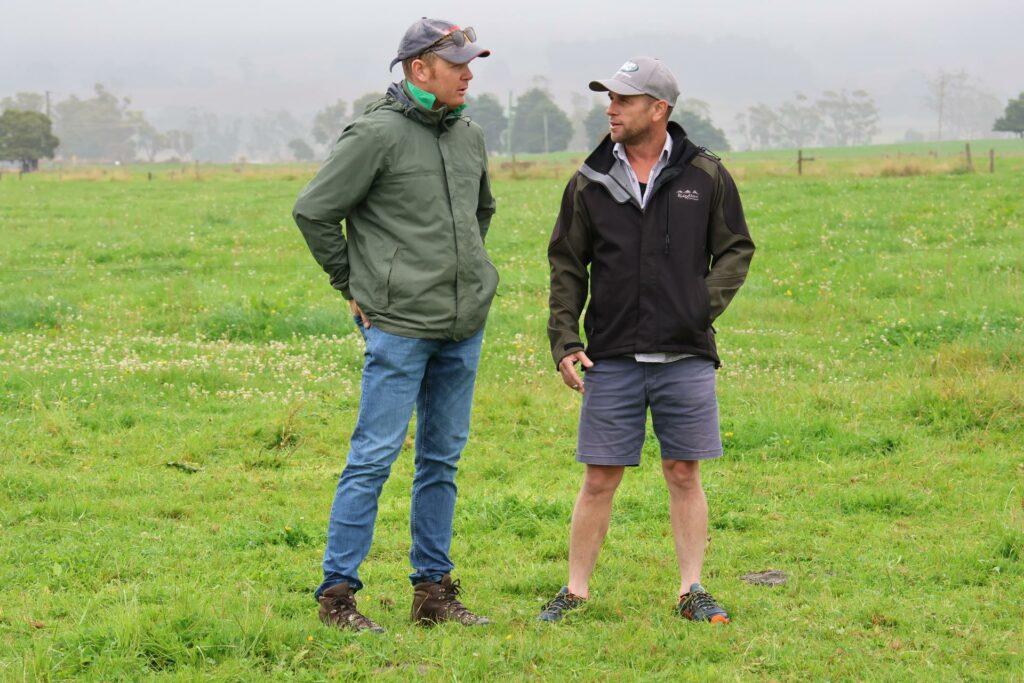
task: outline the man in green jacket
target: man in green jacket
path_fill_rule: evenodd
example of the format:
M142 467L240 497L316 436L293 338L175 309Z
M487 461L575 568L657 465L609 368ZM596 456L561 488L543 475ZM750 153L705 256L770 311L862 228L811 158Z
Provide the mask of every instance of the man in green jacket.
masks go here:
M344 130L327 161L299 196L292 213L314 257L347 301L366 343L359 414L331 512L323 564L324 580L315 592L322 622L343 629L381 631L379 626L358 611L354 595L362 586L357 569L370 550L380 491L402 446L414 406L417 414L415 470L410 517L413 596L412 618L420 623L454 620L466 625L487 623L459 602L460 583L451 579L450 549L456 490L456 466L468 437L473 389L486 316L499 279L483 243L495 206L489 185L482 129L462 115L472 59L490 55L476 44L475 30L427 17L409 27L390 66L401 63L405 77Z

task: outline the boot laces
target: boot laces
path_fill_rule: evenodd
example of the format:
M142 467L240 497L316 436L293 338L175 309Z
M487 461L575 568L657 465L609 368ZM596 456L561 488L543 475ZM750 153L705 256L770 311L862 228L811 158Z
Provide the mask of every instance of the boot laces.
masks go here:
M442 584L442 597L448 605L449 610L461 616L467 615L474 616L456 597L462 592L460 579L456 579L446 586Z
M689 600L694 608L705 612L720 609L713 597L708 592L698 591L689 595Z
M343 595L331 597L331 606L336 613L346 622L351 623L363 628L371 628L375 626L370 619L358 611L354 595Z
M578 601L577 597L569 593L559 593L556 597L548 602L544 607L544 611L555 610L560 612L569 609Z

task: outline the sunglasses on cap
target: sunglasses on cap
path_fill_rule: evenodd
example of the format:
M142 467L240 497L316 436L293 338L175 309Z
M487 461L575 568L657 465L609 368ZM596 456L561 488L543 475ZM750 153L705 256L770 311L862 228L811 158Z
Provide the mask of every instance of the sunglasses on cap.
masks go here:
M468 43L472 43L476 41L477 36L474 28L470 27L463 29L453 27L451 31L427 47L424 53L438 50L446 47L448 42L452 43L459 48L463 47Z

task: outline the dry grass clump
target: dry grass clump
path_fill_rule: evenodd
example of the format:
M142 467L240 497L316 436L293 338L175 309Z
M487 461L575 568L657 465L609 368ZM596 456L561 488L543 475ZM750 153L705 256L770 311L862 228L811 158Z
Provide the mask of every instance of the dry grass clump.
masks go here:
M65 180L104 181L121 181L130 180L132 175L125 167L104 167L86 167L60 168L52 170L41 171L30 174L26 174L22 177L26 179ZM9 178L18 179L18 172L4 172L4 181Z
M918 161L898 162L888 161L879 166L862 166L859 170L858 175L870 177L904 177L937 174L964 173L968 171L962 161L934 162L930 163Z
M581 162L569 161L550 162L540 161L518 161L514 163L510 161L503 161L490 166L491 179L508 180L557 179L567 179L574 171L578 169Z

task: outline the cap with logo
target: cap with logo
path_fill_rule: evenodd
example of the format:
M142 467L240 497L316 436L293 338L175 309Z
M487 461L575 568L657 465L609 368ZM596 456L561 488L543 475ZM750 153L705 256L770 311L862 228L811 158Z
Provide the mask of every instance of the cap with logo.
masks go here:
M412 25L405 33L399 45L396 57L391 61L389 69L393 69L396 64L411 57L416 57L428 51L435 53L447 61L456 64L465 64L477 57L488 57L491 51L480 47L475 42L476 34L472 28L463 29L457 25L447 21L423 17ZM457 38L454 34L460 34Z
M640 56L627 60L611 78L591 81L588 88L593 91L608 91L625 96L645 94L660 100L666 100L670 107L674 107L679 94L679 87L676 79L669 69L657 58Z

